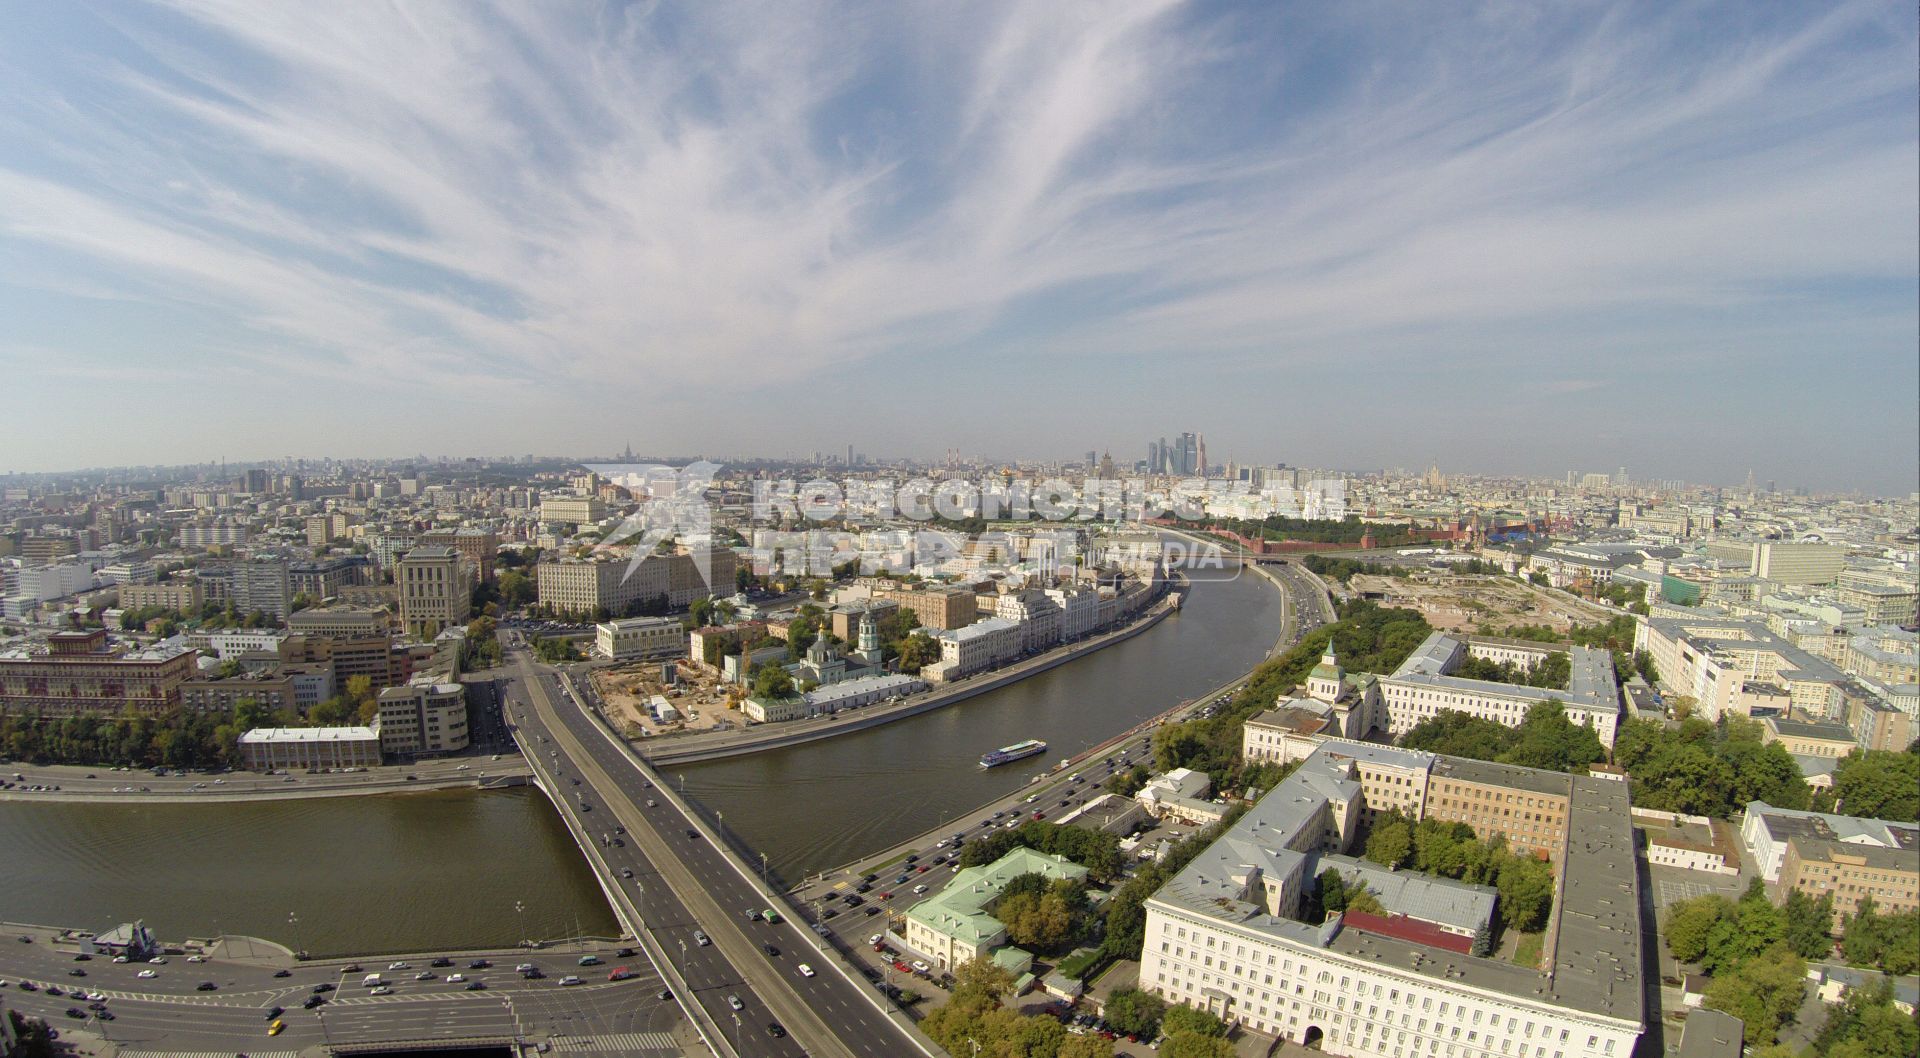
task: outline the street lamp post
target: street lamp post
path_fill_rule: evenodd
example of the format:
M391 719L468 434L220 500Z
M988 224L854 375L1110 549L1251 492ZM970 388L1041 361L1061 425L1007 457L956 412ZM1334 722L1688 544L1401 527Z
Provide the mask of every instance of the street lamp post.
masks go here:
M296 912L289 912L288 921L293 933L296 944L296 960L305 952L304 944L299 929L299 920Z

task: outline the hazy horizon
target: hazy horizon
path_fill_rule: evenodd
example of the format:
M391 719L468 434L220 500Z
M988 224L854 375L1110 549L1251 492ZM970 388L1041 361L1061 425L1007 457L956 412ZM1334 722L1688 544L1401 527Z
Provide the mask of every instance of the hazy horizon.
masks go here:
M1153 437L1205 432L1211 460L1552 477L1626 467L1633 478L1794 487L1905 496L1920 486L1919 18L1911 4L1478 6L1439 20L1421 5L1359 4L1325 10L1253 3L835 4L308 6L184 0L119 6L23 5L0 42L0 348L12 413L0 474L100 467L411 451L845 452L1069 460L1091 448L1130 465Z

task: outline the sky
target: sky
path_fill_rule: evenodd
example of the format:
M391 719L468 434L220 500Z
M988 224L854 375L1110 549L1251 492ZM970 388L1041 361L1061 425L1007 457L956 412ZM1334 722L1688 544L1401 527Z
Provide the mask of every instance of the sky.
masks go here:
M1920 36L1912 3L1178 3L1167 0L831 3L260 3L255 0L26 0L0 35L0 471L328 455L841 452L934 457L952 448L1004 458L1144 457L1148 439L1194 429L1219 461L1541 474L1628 468L1632 476L1906 493L1920 486Z

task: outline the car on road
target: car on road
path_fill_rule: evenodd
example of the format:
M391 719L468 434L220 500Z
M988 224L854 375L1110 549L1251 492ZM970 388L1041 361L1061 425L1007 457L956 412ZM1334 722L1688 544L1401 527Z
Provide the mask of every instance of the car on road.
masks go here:
M744 1004L736 994L729 994L726 998L729 1007L736 1012L744 1010Z
M466 981L466 976L462 973L457 972L452 974L447 975L445 979L447 983L461 983Z
M272 976L276 978L288 978L292 976L292 973L289 969L283 969L276 971Z
M490 961L485 959L473 959L468 964L468 969L486 969L492 967Z
M265 1016L267 1020L272 1020L277 1018L284 1013L284 1008L280 1006L276 1005L268 1009Z
M310 995L302 1004L302 1008L311 1010L327 1003L328 1001L324 996L318 995Z
M87 977L87 972L83 969L76 967L68 971L69 976L78 977Z
M631 868L623 867L620 869L620 873L623 878L631 879L635 876Z
M218 986L213 981L203 981L196 986L196 990L201 991L216 991Z
M190 963L203 963L207 961L206 956L199 954L195 954L187 957L187 961Z
M518 964L514 968L516 972L523 973L537 969L535 964L531 962L523 962Z
M93 958L90 954L82 952L75 955L73 961L80 962L89 961Z
M698 830L689 828L686 832L687 837L691 840L697 840L699 837Z
M271 1037L278 1035L285 1030L285 1025L283 1021L276 1019L269 1025L267 1034Z
M924 973L930 972L930 965L921 960L914 960L910 965L915 972Z
M801 963L797 968L800 974L804 977L810 978L815 976L815 972L809 964L805 963Z
M670 988L663 987L657 992L656 997L658 1000L667 1001L672 999L672 993Z
M707 946L711 943L709 938L702 930L695 930L693 934L696 943L700 946Z
M325 993L335 990L335 985L330 982L321 982L313 987L312 991L315 993Z
M373 988L368 995L380 996L393 994L393 989L390 985L382 984Z
M487 986L483 980L474 980L469 982L465 986L465 990L470 991L478 991L485 990Z
M599 965L601 961L596 955L588 954L580 957L577 961L577 965L584 966L588 966Z
M563 987L579 985L585 982L579 977L574 975L566 975L561 978L558 984Z
M389 964L387 968L390 971L398 971L411 969L410 964L404 961L397 961Z
M66 1011L66 1016L74 1019L83 1020L88 1016L87 1013L76 1007L69 1007Z
M763 950L768 957L779 957L781 953L779 948L774 945L770 944L763 944Z
M435 967L450 967L454 965L453 960L444 956L435 958L430 962L430 966Z
M414 975L416 981L431 981L436 979L437 975L430 971L422 971Z
M147 959L146 962L152 965L163 965L168 962L167 958L163 956L154 956Z

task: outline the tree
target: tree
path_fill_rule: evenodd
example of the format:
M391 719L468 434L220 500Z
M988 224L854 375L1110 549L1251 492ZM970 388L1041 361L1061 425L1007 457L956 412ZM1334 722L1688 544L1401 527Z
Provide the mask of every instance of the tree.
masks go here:
M1697 963L1702 961L1707 953L1708 935L1716 923L1731 910L1731 904L1721 896L1707 895L1677 902L1670 907L1665 932L1669 951L1677 961L1684 963Z
M924 632L913 632L900 641L897 648L900 665L904 672L917 673L926 665L934 663L940 659L941 651L939 643Z
M1920 755L1895 751L1856 751L1840 761L1835 773L1833 792L1838 810L1849 815L1903 822L1920 821Z
M1365 858L1388 868L1396 868L1404 865L1411 859L1413 851L1413 829L1405 816L1393 811L1378 817L1366 842Z
M1323 913L1322 917L1344 911L1347 906L1347 887L1344 878L1337 869L1329 867L1318 876L1318 892Z
M1224 1039L1192 1032L1182 1032L1169 1035L1159 1052L1163 1058L1233 1058L1235 1052L1233 1046Z
M1104 1018L1117 1032L1149 1039L1157 1033L1166 1005L1158 996L1136 989L1121 989L1112 994L1105 1005Z
M755 670L753 685L754 696L760 698L782 698L790 696L795 693L795 686L791 674L778 664L769 663L762 665Z
M1805 996L1805 962L1782 944L1715 975L1706 992L1705 1006L1739 1017L1745 1024L1749 1042L1764 1045L1775 1042L1779 1027L1793 1018Z
M1384 917L1388 912L1372 890L1363 887L1349 889L1345 894L1345 911Z
M1113 1043L1099 1036L1085 1035L1070 1036L1062 1042L1056 1058L1113 1058L1114 1054Z
M1185 1005L1171 1005L1164 1012L1161 1023L1163 1031L1170 1036L1182 1032L1192 1032L1203 1036L1224 1037L1228 1028L1219 1017L1210 1012Z
M1500 866L1496 883L1502 920L1510 928L1532 933L1544 928L1551 909L1553 897L1553 879L1551 867L1545 862L1529 856L1509 856Z
M1831 893L1823 894L1817 901L1796 887L1788 892L1784 907L1786 922L1786 941L1795 954L1809 960L1823 959L1832 951L1830 931L1833 921L1833 897Z
M964 992L977 992L998 1001L1011 993L1016 980L1009 970L986 958L977 958L960 964L954 970L955 983L953 993L957 997Z

